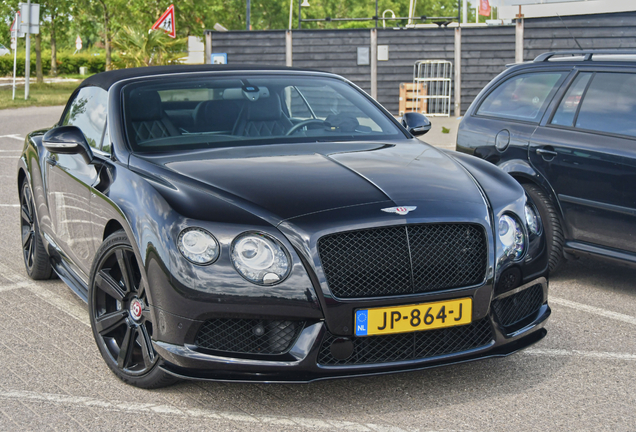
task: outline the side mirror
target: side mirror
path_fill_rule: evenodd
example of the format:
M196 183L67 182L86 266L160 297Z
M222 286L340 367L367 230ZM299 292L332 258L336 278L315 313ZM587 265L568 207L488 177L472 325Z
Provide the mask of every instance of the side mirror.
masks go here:
M402 124L412 135L417 136L422 135L428 132L431 128L431 124L427 117L422 114L414 112L408 112L403 114L402 120Z
M88 165L93 161L93 154L91 148L87 142L85 137L81 130L75 126L60 126L49 130L42 138L42 142L45 148L51 153L68 154L81 154Z

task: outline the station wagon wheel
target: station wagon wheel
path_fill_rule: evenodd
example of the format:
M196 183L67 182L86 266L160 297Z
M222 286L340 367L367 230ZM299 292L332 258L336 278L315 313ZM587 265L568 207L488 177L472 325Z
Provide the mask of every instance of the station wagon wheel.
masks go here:
M561 222L556 209L546 192L540 187L533 184L524 184L522 185L535 204L538 210L545 229L546 239L549 255L549 269L550 273L554 273L559 270L566 260L564 256L563 250L565 242L564 234Z
M177 380L158 367L161 360L154 350L151 340L154 328L146 290L141 271L133 250L125 234L120 230L106 239L97 252L91 275L89 295L89 307L91 324L96 342L105 361L112 371L125 382L143 388L155 388L168 385Z
M20 196L20 216L21 236L25 268L30 278L37 280L47 279L51 276L52 270L49 260L49 257L45 249L40 235L33 197L28 182L25 180L22 184Z

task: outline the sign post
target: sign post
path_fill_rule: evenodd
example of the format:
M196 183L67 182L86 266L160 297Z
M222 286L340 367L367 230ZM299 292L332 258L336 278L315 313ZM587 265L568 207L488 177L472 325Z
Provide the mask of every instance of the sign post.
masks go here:
M15 100L16 83L17 53L17 37L19 37L18 30L19 24L19 20L18 22L20 12L16 12L15 19L10 29L11 33L11 40L12 42L11 47L14 51L13 79L12 92L12 100Z
M24 99L27 100L29 96L30 74L30 33L31 11L31 0L28 0L27 6L26 19L27 24L26 39L26 46L25 69L25 95Z
M30 71L30 34L39 34L39 20L40 4L31 4L31 0L28 0L27 3L19 3L21 20L20 25L20 31L26 34L26 47L25 70L25 100L29 98Z

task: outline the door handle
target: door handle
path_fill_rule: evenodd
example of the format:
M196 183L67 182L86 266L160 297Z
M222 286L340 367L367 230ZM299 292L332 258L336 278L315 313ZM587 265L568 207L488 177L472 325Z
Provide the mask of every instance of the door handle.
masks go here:
M57 160L53 158L49 157L47 157L46 160L46 162L52 166L56 166L57 164Z
M536 148L536 153L541 156L545 159L550 159L550 160L557 156L558 154L556 151L539 148Z

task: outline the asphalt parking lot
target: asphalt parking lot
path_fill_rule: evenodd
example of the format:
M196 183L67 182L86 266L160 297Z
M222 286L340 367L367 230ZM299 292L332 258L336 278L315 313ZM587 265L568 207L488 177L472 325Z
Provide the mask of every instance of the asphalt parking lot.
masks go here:
M636 423L636 270L587 259L570 262L550 282L550 301L553 311L546 338L531 348L511 356L417 372L298 385L184 382L168 388L149 392L122 384L103 363L92 337L85 305L59 279L37 283L27 278L22 261L19 234L19 212L15 165L27 131L51 125L60 117L61 106L0 111L0 333L0 430L103 430L316 431L339 430L364 431L481 431L588 430L635 431ZM455 119L435 120L431 141L441 146L456 133L437 136L436 128Z

